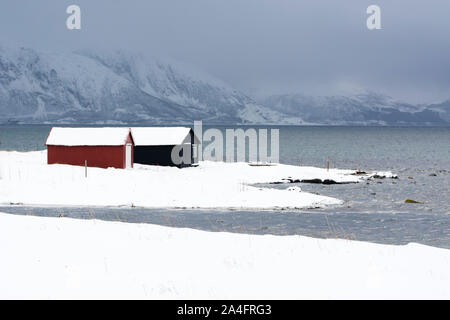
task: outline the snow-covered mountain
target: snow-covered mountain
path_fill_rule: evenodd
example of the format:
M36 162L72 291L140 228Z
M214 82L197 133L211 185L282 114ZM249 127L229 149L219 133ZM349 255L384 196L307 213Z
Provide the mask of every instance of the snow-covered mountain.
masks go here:
M146 123L150 124L169 123L190 123L194 120L202 120L208 123L301 123L301 119L295 117L287 119L284 115L255 103L252 99L215 78L176 62L169 62L134 54L119 52L105 54L96 52L56 53L43 52L22 48L18 49L0 48L0 123Z
M315 97L299 94L289 94L273 96L258 102L216 78L175 61L164 60L127 52L107 52L89 51L62 53L42 52L25 48L13 49L0 47L0 123L55 123L78 124L119 124L124 123L147 124L190 124L195 120L202 120L206 123L227 124L321 124L346 125L450 125L450 101L428 106L403 103L386 96L367 91L347 96L343 95Z
M438 104L432 104L428 106L429 109L434 111L438 113L442 119L443 119L447 122L450 123L450 100L448 100Z
M311 96L300 94L295 94L275 95L264 99L261 103L267 107L284 114L288 117L301 115L303 120L310 123L333 125L446 125L450 124L450 101L439 105L430 106L424 105L413 105L395 100L390 97L369 91L365 91L352 95L346 96L342 95L330 96Z

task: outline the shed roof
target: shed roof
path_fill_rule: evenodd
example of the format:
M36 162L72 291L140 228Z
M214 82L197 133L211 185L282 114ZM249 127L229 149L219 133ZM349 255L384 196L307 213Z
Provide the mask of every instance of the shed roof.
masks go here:
M45 145L79 146L115 146L124 145L130 132L130 128L118 127L114 128L110 127L88 128L58 127L53 127L50 132Z
M188 127L132 127L131 130L134 142L136 146L151 146L174 145L179 145L190 141L190 132L192 129ZM194 136L194 141L198 144L198 138Z

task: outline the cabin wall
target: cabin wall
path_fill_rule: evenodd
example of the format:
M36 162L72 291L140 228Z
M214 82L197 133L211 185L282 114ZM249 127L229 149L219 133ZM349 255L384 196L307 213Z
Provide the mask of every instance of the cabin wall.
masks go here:
M57 146L49 145L47 149L48 164L65 164L81 166L85 166L85 160L87 160L87 165L90 167L109 168L107 167L121 168L125 168L125 146ZM132 158L133 156L133 149L132 151Z
M169 146L134 146L134 161L135 163L151 165L170 166L181 166L179 165L175 165L171 158L172 149L176 146L173 145ZM183 166L189 166L190 164L184 164ZM191 155L191 162L192 164L192 153Z
M198 164L199 145L195 139L194 131L192 130L190 131L191 145L191 164ZM196 149L194 154L194 148ZM194 155L195 153L195 157Z
M192 147L194 143L194 134L192 130L189 132L190 136L190 145L191 151L190 149L191 155L191 159L190 163L193 164L194 164L194 160Z
M153 165L170 166L176 166L172 161L171 157L171 153L174 146L134 146L134 163Z
M128 134L125 144L131 144L131 166L133 169L134 159L134 142L131 133ZM123 151L124 159L124 168L126 165L126 148L124 145L124 153Z

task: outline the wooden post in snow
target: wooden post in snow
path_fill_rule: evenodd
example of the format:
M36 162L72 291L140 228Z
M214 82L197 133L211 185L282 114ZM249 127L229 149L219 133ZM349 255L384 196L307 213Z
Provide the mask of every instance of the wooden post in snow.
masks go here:
M331 158L327 157L327 171L329 171L330 165L330 159Z

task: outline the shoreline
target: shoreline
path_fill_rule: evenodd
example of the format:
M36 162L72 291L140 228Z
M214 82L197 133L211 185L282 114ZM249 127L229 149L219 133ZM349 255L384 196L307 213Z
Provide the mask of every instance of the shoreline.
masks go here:
M46 165L46 151L26 152L8 152L0 151L0 204L19 204L37 206L84 206L131 207L189 209L272 210L318 208L344 204L341 199L304 192L299 187L288 187L291 181L305 181L343 183L356 183L381 175L388 178L397 177L389 172L375 172L357 176L357 170L327 169L279 164L275 166L251 166L246 163L230 163L203 161L196 167L179 169L174 167L149 166L136 164L134 169L112 169L88 168L88 177L84 178L84 167L64 165ZM286 190L254 186L258 184L272 184L286 184Z

